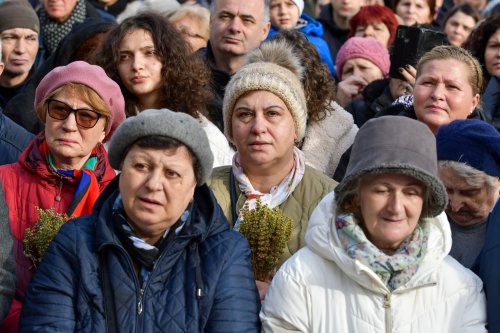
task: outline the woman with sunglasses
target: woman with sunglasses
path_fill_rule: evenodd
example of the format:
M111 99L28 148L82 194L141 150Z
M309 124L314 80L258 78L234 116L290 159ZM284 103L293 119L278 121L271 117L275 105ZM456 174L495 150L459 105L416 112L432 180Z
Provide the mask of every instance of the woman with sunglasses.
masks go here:
M36 89L35 104L36 114L44 124L44 130L36 137L22 154L17 163L0 166L0 185L4 195L0 199L0 209L8 208L10 225L14 239L14 250L17 278L15 297L9 313L0 327L0 332L16 332L24 294L33 274L32 264L23 253L24 249L23 240L27 229L35 226L39 218L37 209L52 209L57 213L65 214L70 217L76 217L90 213L95 201L100 193L115 176L115 172L108 162L107 154L102 144L108 140L121 122L125 120L124 100L119 86L107 76L102 68L82 61L78 61L54 69L45 76Z

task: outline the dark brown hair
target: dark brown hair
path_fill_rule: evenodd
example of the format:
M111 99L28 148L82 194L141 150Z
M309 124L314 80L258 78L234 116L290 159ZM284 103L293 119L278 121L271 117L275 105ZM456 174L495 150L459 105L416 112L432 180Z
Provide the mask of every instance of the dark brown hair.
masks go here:
M161 75L163 79L162 92L159 108L167 108L174 111L186 113L196 118L207 113L206 106L212 98L212 92L210 88L210 70L197 54L193 54L188 44L174 26L165 18L158 14L152 13L143 13L128 18L108 32L98 51L95 56L95 63L103 67L108 76L118 83L125 98L127 116L134 115L137 102L136 97L125 88L118 74L118 66L120 58L119 46L124 37L133 30L142 29L150 33L157 54L162 64Z

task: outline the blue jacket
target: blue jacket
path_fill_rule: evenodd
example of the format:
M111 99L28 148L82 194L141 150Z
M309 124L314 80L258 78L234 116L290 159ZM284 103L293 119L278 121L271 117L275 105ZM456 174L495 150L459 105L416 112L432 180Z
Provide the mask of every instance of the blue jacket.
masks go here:
M112 206L118 194L116 178L101 195L94 208L93 214L67 222L51 244L28 290L21 316L20 332L106 332L105 303L114 302L116 330L108 328L113 332L257 332L261 329L258 317L260 304L250 262L250 252L248 244L242 235L229 229L229 225L207 185L196 188L191 219L182 230L164 250L155 265L146 283L141 289L130 257L117 237L112 220ZM110 290L105 297L102 286L107 281ZM198 299L195 292L200 286L203 295ZM107 280L102 278L105 271L109 272Z
M500 304L500 220L500 200L498 200L492 212L488 218L486 233L485 243L481 253L476 261L476 265L472 268L478 276L482 279L487 300L487 310L488 332L493 333L500 333L500 318L499 314Z
M323 37L324 30L322 24L318 21L314 19L306 14L302 14L300 18L308 23L304 26L298 29L300 32L304 33L307 38L310 42L314 44L318 52L323 63L328 66L329 69L332 76L336 77L336 72L329 48ZM269 39L280 31L280 30L273 26L271 26L267 39Z
M4 115L0 108L0 165L2 165L16 162L21 152L27 147L34 135L12 121L11 119Z

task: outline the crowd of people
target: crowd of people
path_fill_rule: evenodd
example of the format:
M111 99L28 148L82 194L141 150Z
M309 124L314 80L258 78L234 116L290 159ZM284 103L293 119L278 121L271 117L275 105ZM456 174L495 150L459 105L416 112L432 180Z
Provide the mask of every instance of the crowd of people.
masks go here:
M152 0L0 0L0 332L478 332L500 332L500 203L500 3L496 0ZM247 212L267 207L291 220L292 229L283 249L263 256L262 248L275 248L262 240L257 246L248 240L242 226L254 223ZM406 39L408 47L422 43L404 32L407 27L435 37L434 44L399 67L397 40ZM255 264L276 258L269 274L255 274ZM271 224L256 232L284 238Z

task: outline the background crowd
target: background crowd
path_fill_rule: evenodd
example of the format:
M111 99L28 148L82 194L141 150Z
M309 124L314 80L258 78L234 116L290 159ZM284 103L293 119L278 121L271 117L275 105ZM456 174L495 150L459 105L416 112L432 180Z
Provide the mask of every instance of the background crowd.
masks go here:
M406 332L500 332L500 203L500 3L496 0L79 0L0 0L0 332ZM239 231L247 211L263 206L277 208L292 221L292 233L268 278L256 280L252 271L253 249ZM68 220L34 262L27 237L42 229L44 212Z

